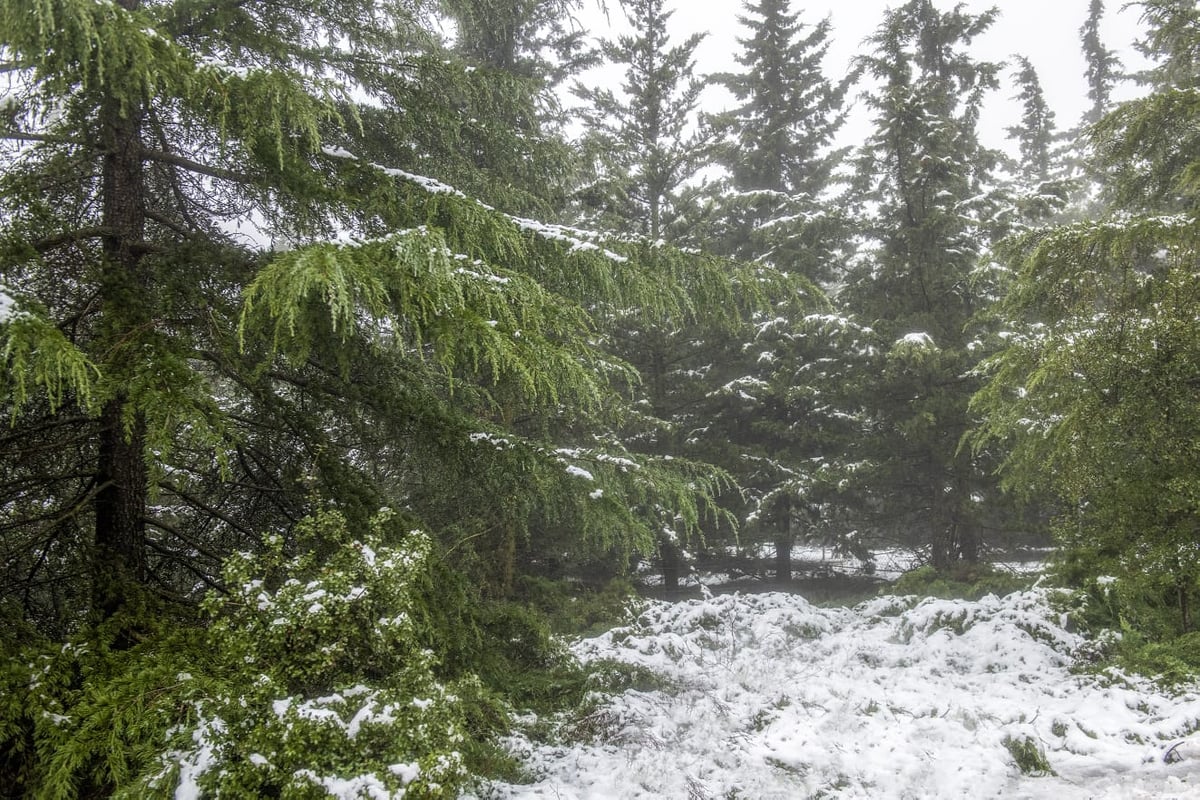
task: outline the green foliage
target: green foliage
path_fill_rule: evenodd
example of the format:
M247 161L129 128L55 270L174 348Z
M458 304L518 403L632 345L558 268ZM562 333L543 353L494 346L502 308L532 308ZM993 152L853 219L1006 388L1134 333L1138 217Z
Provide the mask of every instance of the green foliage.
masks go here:
M92 361L66 338L61 331L42 315L26 310L22 310L4 319L0 319L0 363L4 368L0 376L0 397L11 397L10 408L14 423L21 408L30 398L30 390L36 388L43 392L52 412L56 410L69 400L86 410L93 408L95 384L101 373Z
M486 741L499 723L481 724L490 702L477 681L465 674L450 685L438 678L437 655L425 645L445 633L423 628L429 619L421 592L429 577L431 542L420 532L399 533L387 512L376 517L368 534L352 534L341 515L324 510L301 524L299 552L288 555L280 538L269 539L263 554L238 554L228 561L224 577L228 592L211 594L203 607L210 624L172 626L163 610L148 609L134 619L121 614L82 632L68 644L28 646L6 663L0 727L5 782L33 798L70 798L101 791L119 797L169 797L179 785L223 796L322 796L346 785L432 797L454 797L465 774L461 752L469 735ZM528 654L542 652L545 643L533 642ZM134 645L121 644L132 629Z
M893 583L881 591L887 594L977 600L989 594L1001 596L1029 589L1034 582L1033 578L1002 571L985 564L964 564L947 571L940 571L931 566L924 566L903 574Z
M525 576L518 583L517 597L545 616L555 634L570 636L591 636L630 621L640 602L634 587L626 578L613 578L597 590L573 581L555 580L533 576Z
M1155 93L1123 105L1093 127L1099 166L1109 178L1105 194L1118 205L1106 218L1062 226L1017 238L1005 248L1013 279L1000 311L1008 326L1005 348L983 365L990 381L973 400L973 408L985 417L974 444L1005 442L1010 448L1004 467L1006 484L1019 491L1052 489L1060 503L1055 529L1066 551L1059 571L1070 585L1083 587L1081 613L1090 624L1108 625L1122 633L1120 649L1129 663L1178 673L1188 662L1190 645L1172 643L1195 629L1194 607L1200 592L1200 563L1196 550L1199 455L1194 440L1200 417L1195 378L1200 360L1200 330L1195 313L1200 291L1195 265L1200 246L1200 222L1197 217L1194 77L1174 68L1158 72ZM1192 6L1152 3L1147 18L1166 65L1186 65L1200 36ZM1103 5L1093 2L1093 17Z
M703 35L693 35L672 47L666 23L674 12L666 9L663 0L627 0L621 5L633 32L600 44L605 61L625 69L621 93L575 85L575 93L588 105L583 113L590 130L582 145L593 175L579 194L585 217L603 229L637 233L654 243L660 240L686 241L689 207L686 184L709 160L711 133L694 127L703 80L694 76L694 54Z
M1023 775L1034 776L1046 776L1055 774L1047 758L1043 746L1032 737L1027 735L1019 737L1007 736L1003 739L1002 744L1012 757L1017 767Z
M878 513L871 526L914 546L929 547L934 565L945 569L955 561L977 562L986 531L1007 528L1012 522L995 498L998 493L987 453L971 454L960 449L960 439L973 422L966 406L977 382L970 372L982 355L973 318L989 303L991 286L975 269L990 245L991 228L1002 199L994 183L1000 155L981 145L978 132L979 113L986 94L998 86L999 64L974 59L968 47L993 24L998 8L970 14L961 4L944 13L925 0L914 0L890 10L872 38L873 50L863 58L864 69L880 83L867 99L875 115L875 131L860 152L859 188L875 209L867 209L867 232L875 246L851 271L840 299L871 332L874 354L861 390L866 432L864 447L875 465L863 490Z

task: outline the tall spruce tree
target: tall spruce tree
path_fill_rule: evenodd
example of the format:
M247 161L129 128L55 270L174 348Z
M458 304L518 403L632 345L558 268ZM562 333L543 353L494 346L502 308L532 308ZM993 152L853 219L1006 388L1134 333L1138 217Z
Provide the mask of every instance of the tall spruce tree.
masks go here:
M724 343L725 349L710 356L713 379L704 431L723 446L722 462L743 484L747 501L741 510L748 520L741 544L755 548L764 539L775 546L774 574L781 581L791 578L791 551L797 534L819 529L820 485L830 471L821 456L829 456L832 407L824 402L807 402L818 393L811 361L828 356L827 339L805 322L815 313L824 320L830 313L814 284L841 274L851 231L847 216L832 201L835 170L846 152L833 149L833 139L844 120L843 102L856 73L852 72L834 85L821 72L829 41L830 23L827 18L809 29L783 0L746 3L740 21L748 30L737 58L744 72L713 76L733 93L739 104L712 120L719 137L714 160L728 170L728 177L711 185L705 245L793 278L796 293L782 298Z
M824 196L832 190L833 174L846 152L833 149L833 139L845 120L844 99L856 76L853 71L834 84L821 71L829 45L830 19L809 27L799 22L799 14L790 12L787 0L746 1L740 21L748 29L736 61L745 68L741 73L715 75L714 79L728 88L740 104L716 117L713 124L722 134L715 160L729 171L728 184L716 187L718 230L713 237L714 245L746 261L765 260L781 270L823 283L833 277L845 255L841 251L849 234L847 221Z
M575 94L586 104L581 112L589 127L581 145L585 158L591 159L593 174L578 194L580 219L587 224L641 237L653 244L667 242L678 245L687 242L685 219L691 198L686 185L709 156L709 135L698 128L698 103L704 82L693 74L695 51L703 36L694 35L674 46L667 26L672 15L663 0L623 0L621 5L633 32L601 43L601 54L607 62L625 68L620 91L575 85ZM639 309L615 309L606 328L617 352L638 368L644 379L644 396L652 428L635 433L644 445L661 454L678 454L683 428L678 415L694 404L696 383L685 378L698 375L707 362L697 339L684 333L687 322L679 318L646 319ZM659 559L667 589L677 588L683 566L683 538L668 519L659 534ZM660 268L670 268L665 257Z
M1092 105L1086 110L1082 121L1085 126L1097 123L1111 107L1111 93L1121 76L1121 62L1115 51L1105 46L1101 37L1100 28L1105 12L1104 0L1090 0L1087 17L1079 32L1086 64L1085 75L1087 86L1087 96Z
M1022 112L1019 123L1006 129L1009 138L1016 142L1018 150L1011 190L1014 209L999 233L1044 223L1064 211L1075 182L1068 177L1063 155L1055 145L1061 138L1056 128L1054 111L1048 105L1039 76L1032 63L1025 56L1016 56L1013 71L1018 91L1013 98L1021 103Z
M1055 137L1055 115L1047 103L1038 74L1032 63L1025 56L1016 56L1014 70L1018 91L1014 98L1020 102L1022 107L1020 124L1006 128L1009 136L1017 141L1020 158L1019 172L1022 180L1028 185L1035 185L1047 182L1051 178L1052 158L1052 148Z
M913 0L888 12L873 38L874 52L862 58L867 72L882 84L867 99L875 114L876 130L863 150L859 171L877 209L869 233L878 246L859 263L841 296L847 307L875 332L880 361L867 390L871 419L862 441L875 467L868 478L881 525L908 542L928 549L931 562L938 569L979 559L992 481L958 444L970 426L966 403L977 385L970 373L978 358L968 326L983 300L973 279L976 262L987 242L985 222L995 212L990 183L999 158L980 143L976 128L983 97L997 86L998 64L976 61L966 48L996 19L995 8L975 16L960 7L943 13L929 0Z
M601 43L601 52L606 62L624 67L624 78L619 95L609 89L576 85L575 92L586 104L581 113L589 127L584 142L585 151L594 161L595 178L581 193L583 218L604 229L633 232L653 240L682 241L684 233L679 223L687 211L688 196L686 184L710 158L710 135L698 127L698 102L705 82L694 74L696 49L703 37L698 33L673 46L667 26L673 12L666 10L665 0L622 0L622 7L634 32Z

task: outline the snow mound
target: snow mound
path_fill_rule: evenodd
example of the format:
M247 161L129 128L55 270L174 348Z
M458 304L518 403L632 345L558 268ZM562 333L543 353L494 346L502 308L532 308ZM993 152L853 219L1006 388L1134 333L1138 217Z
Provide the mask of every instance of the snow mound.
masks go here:
M561 741L546 745L515 736L509 746L528 764L536 783L490 785L486 796L500 798L755 798L1054 798L1200 798L1200 760L1163 759L1169 748L1200 727L1200 688L1173 695L1137 678L1071 674L1072 655L1085 641L1064 627L1043 589L975 602L886 597L853 608L819 608L791 594L726 595L675 604L653 603L633 625L576 644L581 659L613 661L658 676L657 688L631 688L616 696L599 696L585 726L574 720L561 725ZM1021 748L1043 756L1051 774L1024 774L1015 762ZM1179 757L1199 748L1189 740L1172 752Z

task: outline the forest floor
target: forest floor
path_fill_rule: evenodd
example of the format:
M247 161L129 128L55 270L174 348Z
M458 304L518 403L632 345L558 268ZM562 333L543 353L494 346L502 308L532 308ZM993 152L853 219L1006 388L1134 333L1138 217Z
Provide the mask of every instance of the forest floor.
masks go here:
M1054 800L1200 798L1200 733L1200 685L1168 690L1137 676L1084 669L1098 645L1072 629L1055 605L1053 590L1038 589L975 601L883 596L852 606L820 606L796 592L742 591L721 594L696 587L696 597L669 602L651 600L633 623L572 645L580 659L599 665L597 692L585 709L553 719L526 718L506 747L527 766L528 781L482 786L479 798L759 800L810 798L1024 798Z

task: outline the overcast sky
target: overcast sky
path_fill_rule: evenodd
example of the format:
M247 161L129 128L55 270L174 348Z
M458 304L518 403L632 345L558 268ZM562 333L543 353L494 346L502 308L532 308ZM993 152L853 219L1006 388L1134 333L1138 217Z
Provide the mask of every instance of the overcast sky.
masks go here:
M1090 0L965 0L964 6L974 13L996 5L1002 13L989 32L971 47L979 59L1008 60L1014 53L1028 57L1037 68L1059 129L1073 127L1088 104L1079 31L1086 17ZM697 70L702 73L741 70L733 59L739 48L736 39L747 34L737 19L743 8L742 0L674 0L675 12L671 19L672 44L676 44L695 31L708 34L698 51ZM792 0L792 10L800 12L800 21L812 24L829 15L833 24L832 41L825 69L829 77L843 74L851 58L865 49L863 42L880 23L885 8L898 6L903 0ZM1125 0L1108 0L1102 36L1106 46L1119 52L1127 68L1135 68L1144 63L1130 46L1141 34L1138 8L1123 8ZM1014 92L1011 73L1005 72L1002 88L993 95L980 126L987 145L1005 146L1004 126L1013 124L1020 108L1010 99ZM599 37L628 30L617 0L608 0L612 29L594 3L588 3L580 20ZM860 140L870 128L864 113L854 117L850 138ZM584 80L595 82L620 81L620 73L590 73ZM714 90L706 102L716 111L728 103L728 96ZM939 0L936 5L943 10L955 7L953 0Z

